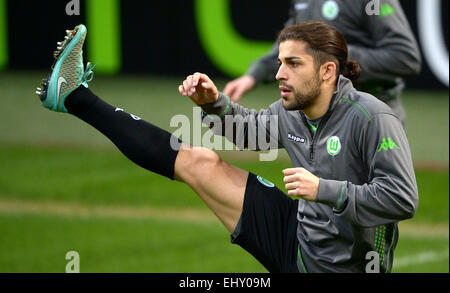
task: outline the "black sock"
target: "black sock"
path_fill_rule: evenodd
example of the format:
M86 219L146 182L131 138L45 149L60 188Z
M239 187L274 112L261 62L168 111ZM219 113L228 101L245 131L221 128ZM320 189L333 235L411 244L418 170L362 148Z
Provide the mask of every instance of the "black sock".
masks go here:
M99 98L88 89L83 86L81 86L70 94L65 101L65 106L69 112L91 125L101 132L113 142L125 156L138 165L148 170L173 179L175 160L177 156L181 141L166 131L144 121L137 117L124 112L122 109L116 108L108 104Z

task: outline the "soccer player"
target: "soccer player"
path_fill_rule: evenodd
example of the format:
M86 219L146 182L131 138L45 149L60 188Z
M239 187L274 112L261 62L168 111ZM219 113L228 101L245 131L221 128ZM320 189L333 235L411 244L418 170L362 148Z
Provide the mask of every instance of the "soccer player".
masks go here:
M285 25L315 20L325 22L337 28L344 36L348 44L349 58L358 62L362 69L361 79L355 85L357 89L371 94L388 104L406 128L406 114L401 99L401 95L405 86L402 77L408 76L420 73L421 67L421 57L418 45L412 32L407 19L398 0L292 0L289 19ZM244 94L260 83L274 81L277 71L278 45L276 41L270 52L253 63L245 75L228 83L225 87L224 91L234 102L238 102Z
M83 67L82 48L87 31L82 24L66 35L66 40L58 45L52 70L37 93L45 107L58 112L67 112L85 121L106 135L130 160L152 172L186 183L194 190L231 233L231 241L243 247L271 272L362 272L369 271L391 272L394 252L398 238L397 222L412 217L416 211L418 199L417 188L407 139L400 122L389 107L372 96L355 90L350 80L358 78L359 68L356 62L348 61L346 42L336 29L323 23L313 22L288 27L279 34L279 58L280 68L277 74L282 98L265 110L257 112L230 102L229 98L219 91L207 75L198 73L188 76L179 87L180 94L188 96L209 115L216 114L224 121L226 115L242 115L246 132L252 127L264 129L262 136L271 135L277 137L277 145L286 149L296 167L281 171L290 197L265 179L226 163L213 150L189 146L167 132L157 127L106 103L88 89L88 83L93 77L92 66ZM263 114L278 115L278 134L266 130L270 128L261 118ZM246 137L245 144L252 143Z

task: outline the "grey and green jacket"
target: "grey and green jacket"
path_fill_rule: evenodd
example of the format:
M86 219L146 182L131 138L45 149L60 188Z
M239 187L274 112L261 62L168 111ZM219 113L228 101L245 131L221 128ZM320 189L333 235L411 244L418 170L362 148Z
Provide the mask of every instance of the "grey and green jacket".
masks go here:
M404 82L401 77L419 74L421 69L421 57L418 45L404 13L398 0L380 0L379 15L367 15L365 6L375 2L368 0L293 0L290 11L290 17L285 25L308 21L321 21L333 25L343 34L348 44L350 60L355 60L360 64L362 71L360 82L354 85L360 90L370 93L385 102L396 98L404 88ZM276 42L269 53L253 63L247 73L253 77L258 83L263 82L274 81L278 68L277 62L278 52L278 46Z
M218 101L202 106L204 119L211 118L208 122L216 134L225 136L229 141L236 143L240 138L242 147L254 146L253 150L260 150L259 142L262 135L265 141L274 140L272 147L285 148L294 167L303 167L320 178L317 202L299 200L297 220L298 224L297 235L299 243L299 267L301 271L314 272L364 272L369 262L366 258L369 252L376 252L379 256L381 272L390 272L392 268L394 252L398 238L397 222L413 217L418 205L418 191L407 137L399 120L388 106L371 95L355 90L350 80L340 75L336 92L334 93L327 113L323 116L317 129L313 131L307 122L305 115L300 111L286 111L279 100L264 110L256 111L231 102L227 96L220 93ZM234 124L225 123L227 117L243 117ZM212 126L217 117L221 119L220 128ZM230 127L237 131L226 131ZM268 116L278 118L267 120Z

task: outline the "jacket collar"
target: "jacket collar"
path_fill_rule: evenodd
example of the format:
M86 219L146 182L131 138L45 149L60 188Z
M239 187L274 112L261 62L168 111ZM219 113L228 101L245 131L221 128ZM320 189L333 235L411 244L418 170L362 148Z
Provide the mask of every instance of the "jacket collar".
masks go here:
M351 81L347 78L340 74L339 78L336 91L334 92L327 112L332 112L336 106L340 101L343 97L347 96L350 92L355 90Z
M324 117L330 115L333 111L342 98L348 95L350 92L355 90L351 81L347 78L342 75L340 75L338 81L336 90L333 94L327 111L322 117ZM300 117L301 115L304 119L306 118L304 113L300 110L299 109Z

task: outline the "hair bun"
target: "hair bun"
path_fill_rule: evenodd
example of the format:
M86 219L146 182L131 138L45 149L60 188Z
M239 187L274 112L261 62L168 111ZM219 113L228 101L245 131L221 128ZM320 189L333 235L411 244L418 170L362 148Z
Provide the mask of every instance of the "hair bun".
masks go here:
M343 71L343 74L344 76L352 81L357 81L361 74L361 69L359 64L358 63L358 62L351 60L353 61L350 61L346 62L345 67Z

